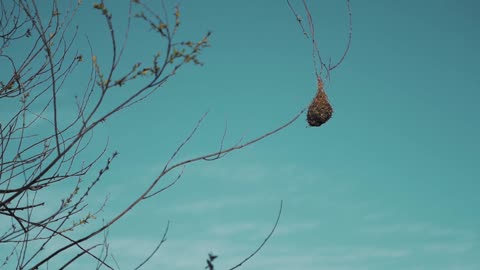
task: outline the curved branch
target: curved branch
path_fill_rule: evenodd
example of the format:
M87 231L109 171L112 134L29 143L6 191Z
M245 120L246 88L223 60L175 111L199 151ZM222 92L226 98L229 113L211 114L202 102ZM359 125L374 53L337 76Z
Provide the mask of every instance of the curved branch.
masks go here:
M233 267L228 270L232 270L237 268L241 266L250 259L258 253L263 247L271 237L275 231L280 219L282 211L283 204L283 200L280 202L280 206L279 211L277 216L276 221L272 229L265 239L264 240L257 248L254 252L253 252L247 257L239 263Z
M166 236L168 233L170 222L169 220L167 223L167 225L161 240L159 243L149 256L141 263L135 268L134 269L134 270L138 270L139 269L153 257L161 246L166 240Z

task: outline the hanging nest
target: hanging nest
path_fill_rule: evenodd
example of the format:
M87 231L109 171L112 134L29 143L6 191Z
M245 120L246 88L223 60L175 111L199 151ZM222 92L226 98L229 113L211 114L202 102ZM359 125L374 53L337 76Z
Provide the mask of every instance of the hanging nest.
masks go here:
M307 116L307 121L310 126L315 126L316 127L320 126L328 121L331 117L333 113L333 109L328 100L328 98L324 90L323 82L319 77L317 86L318 90L316 95L308 109Z

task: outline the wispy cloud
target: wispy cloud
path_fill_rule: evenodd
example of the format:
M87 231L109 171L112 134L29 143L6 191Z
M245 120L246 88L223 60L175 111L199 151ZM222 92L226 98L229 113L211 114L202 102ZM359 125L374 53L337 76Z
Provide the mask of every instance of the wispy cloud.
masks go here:
M261 237L266 235L272 228L273 224L269 223L249 222L240 222L242 223L237 223L219 224L211 226L208 233L213 237L228 237L248 234ZM297 235L300 233L308 232L313 230L319 226L319 223L315 222L310 222L306 221L301 223L283 223L278 225L274 233L274 237L286 236L294 234Z
M275 230L276 235L283 235L296 234L301 232L310 231L311 231L319 227L320 223L315 221L302 221L304 222L285 224L280 225L282 226L277 227L276 232Z
M195 173L202 177L215 181L240 181L245 182L274 180L281 176L283 177L294 176L298 168L293 164L282 164L280 167L278 164L275 166L264 163L244 162L242 164L225 162L220 166L202 166L195 170Z
M387 224L389 225L366 227L360 230L365 233L376 234L397 234L401 233L408 234L420 234L425 236L438 237L463 238L461 239L473 239L478 238L478 233L469 230L452 228L436 225L425 223L416 222L418 223Z
M167 210L177 213L202 213L206 211L217 210L235 206L242 206L255 204L259 198L254 196L244 196L246 197L220 198L216 199L192 200L174 205Z
M248 233L252 231L255 231L259 229L259 227L264 227L263 225L259 226L260 225L252 222L249 223L245 222L244 223L236 224L229 224L215 225L210 228L209 232L212 236L219 237L224 237L241 234Z
M433 243L427 244L423 246L423 251L425 252L432 253L453 254L460 253L464 253L470 251L474 248L475 244L472 242L462 242L458 243L452 242L443 242L441 243Z

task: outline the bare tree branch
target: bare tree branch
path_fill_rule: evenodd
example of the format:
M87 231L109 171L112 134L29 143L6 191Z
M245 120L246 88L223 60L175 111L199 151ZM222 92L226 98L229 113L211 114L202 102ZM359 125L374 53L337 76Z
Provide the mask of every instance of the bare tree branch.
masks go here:
M239 263L236 265L230 268L229 270L232 270L237 268L241 266L246 262L249 260L259 252L268 241L271 237L275 231L281 216L283 205L283 201L281 201L280 204L280 206L275 223L272 229L265 239L264 240L257 248L256 250L252 252L252 253Z

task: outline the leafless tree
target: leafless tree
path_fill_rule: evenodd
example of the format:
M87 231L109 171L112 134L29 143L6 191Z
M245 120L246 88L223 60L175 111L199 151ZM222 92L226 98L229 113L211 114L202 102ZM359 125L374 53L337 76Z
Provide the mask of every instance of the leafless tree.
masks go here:
M79 52L75 45L79 29L72 24L83 1L49 1L21 0L0 0L0 231L0 268L17 269L46 269L49 262L57 260L63 263L62 270L81 257L88 256L97 262L97 269L104 267L111 269L119 268L114 257L109 256L107 229L146 199L157 196L174 185L181 177L186 165L197 162L218 160L228 154L264 139L289 126L305 112L306 108L301 110L291 119L270 131L248 141L239 140L235 145L224 146L225 133L219 143L219 148L212 152L189 159L178 161L178 155L199 128L207 114L203 115L184 140L175 150L156 177L150 180L149 185L126 207L99 226L88 223L104 208L104 204L95 212L86 211L90 193L113 166L112 162L118 157L118 152L108 153L107 146L87 162L80 159L81 155L90 151L94 131L104 122L114 117L120 117L118 113L148 98L186 65L203 65L200 59L201 52L209 46L210 31L198 40L177 40L177 33L181 27L180 7L170 9L164 6L161 15L139 0L128 2L128 16L125 16L126 30L118 34L109 5L102 0L91 7L92 11L103 17L108 30L110 53L109 59L97 55L97 49L89 43L89 54ZM152 30L151 35L157 35L162 41L163 48L152 56L148 64L139 62L129 63L127 69L119 67L123 56L129 51L126 41L134 22ZM84 79L86 86L75 90L75 96L71 104L65 104L61 96L72 74L81 65L89 65L90 75ZM240 266L258 252L275 230L281 211L281 207L271 232L255 251L232 269ZM70 191L45 201L43 194L51 194L58 186L68 187ZM60 107L75 107L75 113L71 118L60 114ZM164 236L156 248L137 268L142 267L165 241L168 225ZM83 179L91 174L94 166L101 168L93 179ZM118 95L114 88L128 88L127 94ZM92 244L91 240L104 234L104 241ZM164 183L166 175L176 174L172 181ZM116 96L117 103L106 102L107 97ZM66 251L74 250L75 254L66 259ZM89 183L81 189L81 181Z

